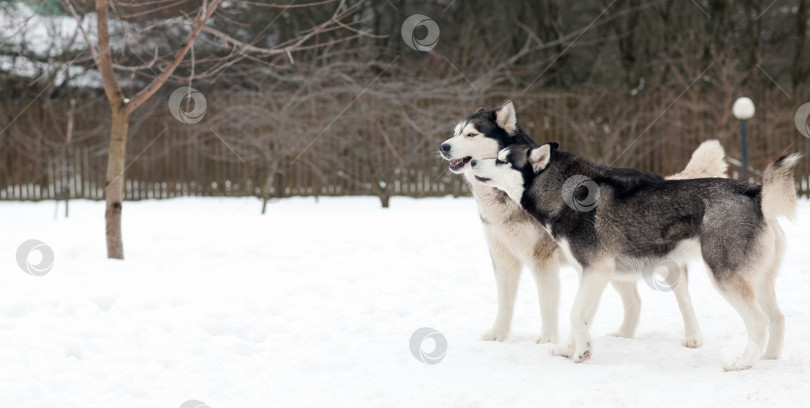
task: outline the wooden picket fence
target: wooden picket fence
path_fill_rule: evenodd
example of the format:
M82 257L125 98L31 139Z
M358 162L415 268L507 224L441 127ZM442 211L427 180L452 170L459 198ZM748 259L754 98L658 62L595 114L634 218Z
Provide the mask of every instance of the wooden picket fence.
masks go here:
M125 188L126 200L161 199L186 196L260 196L269 197L365 195L372 193L362 185L377 182L369 175L354 184L323 170L320 175L298 160L295 164L275 163L272 169L266 163L237 161L229 146L214 139L199 141L189 134L189 128L176 121L160 102L143 110L130 128ZM609 129L618 125L609 121L617 115L617 102L608 98L593 103L583 110L581 99L550 95L523 103L519 108L520 124L538 141L556 140L567 150L576 152L599 163L640 168L663 174L676 172L687 162L692 151L703 139L720 138L730 157L739 158L738 124L728 118L720 122L709 110L695 111L687 104L667 107L669 99L663 95L633 108L639 119L623 121L630 124L618 132ZM109 111L102 98L96 97L77 104L73 112L68 101L0 100L0 170L0 200L104 199L106 166L106 133L109 128ZM810 153L810 139L801 136L791 123L796 103L774 93L762 93L756 118L749 125L750 136L749 155L751 168L762 169L770 158L786 150ZM445 162L437 158L433 150L443 139L437 138L425 152L424 159L403 169L391 182L390 195L420 197L469 194L462 178L449 173ZM801 195L810 196L810 160L803 160L795 180ZM67 144L65 137L68 118L73 116L72 140ZM737 176L740 168L732 166L730 175Z

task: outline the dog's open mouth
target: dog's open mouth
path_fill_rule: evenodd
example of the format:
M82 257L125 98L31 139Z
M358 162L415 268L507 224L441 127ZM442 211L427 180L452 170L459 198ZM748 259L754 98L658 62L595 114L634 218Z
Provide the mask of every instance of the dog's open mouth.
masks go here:
M468 156L461 159L457 159L450 161L450 168L455 171L459 170L465 166L472 158Z
M485 182L491 181L491 179L483 177L477 176L478 175L474 176L476 180L482 183L487 183Z

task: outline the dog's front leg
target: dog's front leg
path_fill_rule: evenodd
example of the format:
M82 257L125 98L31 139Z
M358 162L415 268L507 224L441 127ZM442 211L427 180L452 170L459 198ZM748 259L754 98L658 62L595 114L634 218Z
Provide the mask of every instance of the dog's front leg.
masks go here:
M614 268L614 260L605 260L584 268L572 310L571 317L572 336L574 340L574 352L572 358L575 363L583 362L591 357L591 345L590 328L597 309L600 298L609 280Z
M559 265L558 261L554 258L552 253L542 259L535 259L531 268L536 284L542 321L542 325L540 337L535 341L538 343L556 343L558 340L558 331L559 309L560 286Z
M511 324L522 264L503 246L495 242L490 242L490 250L497 288L498 310L495 321L491 329L483 334L481 339L485 341L504 341L508 334Z

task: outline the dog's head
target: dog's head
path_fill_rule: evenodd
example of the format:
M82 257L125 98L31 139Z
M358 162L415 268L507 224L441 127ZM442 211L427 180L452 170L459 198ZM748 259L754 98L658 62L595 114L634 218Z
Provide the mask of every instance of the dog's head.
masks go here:
M519 127L517 123L514 105L511 101L507 101L499 107L493 110L480 109L460 121L455 127L453 137L440 144L439 151L443 158L450 162L450 170L458 175L468 169L468 163L474 158L495 158L499 151L516 143L527 143L528 138Z
M478 182L505 191L515 202L520 203L524 192L531 186L535 179L541 175L551 163L553 153L558 147L557 142L549 142L535 148L525 145L517 145L506 148L497 153L497 158L474 159L470 161L473 175Z

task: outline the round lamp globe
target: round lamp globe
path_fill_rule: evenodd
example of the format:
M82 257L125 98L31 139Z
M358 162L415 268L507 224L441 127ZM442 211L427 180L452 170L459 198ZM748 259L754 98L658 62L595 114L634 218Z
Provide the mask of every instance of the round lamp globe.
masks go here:
M746 97L741 97L734 102L732 110L735 117L740 120L749 120L754 116L755 112L755 106L753 102L750 98Z

